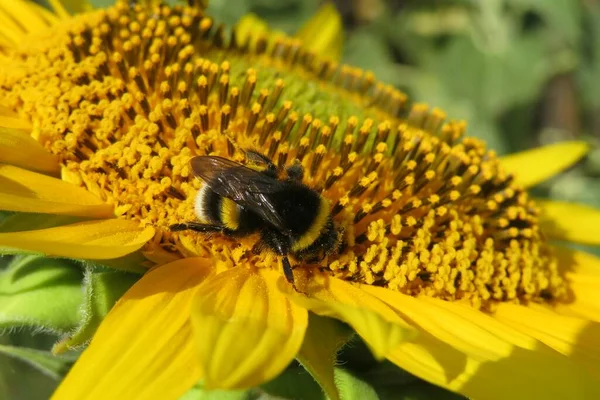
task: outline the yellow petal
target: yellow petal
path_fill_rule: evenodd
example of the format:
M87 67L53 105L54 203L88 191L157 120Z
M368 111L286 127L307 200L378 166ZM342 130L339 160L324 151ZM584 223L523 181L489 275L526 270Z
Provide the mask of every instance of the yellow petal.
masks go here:
M506 156L500 159L502 167L508 172L514 175L516 183L526 188L533 186L557 174L572 165L584 156L589 150L589 146L587 143L578 141L569 141L550 145Z
M213 271L208 260L197 258L188 258L154 269L141 278L119 301L102 322L91 343L63 381L53 396L54 400L115 399L177 399L197 382L201 377L195 349L195 340L189 320L191 303L199 285Z
M89 11L93 9L92 5L87 1L85 0L60 0L60 1L64 6L64 7L70 11L75 14L80 13L85 11Z
M236 41L241 45L245 44L247 40L260 34L267 34L269 30L268 26L265 21L260 18L252 13L248 13L241 18L236 24L235 29Z
M4 47L11 47L20 41L22 37L22 33L17 26L15 26L13 21L12 21L6 16L0 13L0 51Z
M9 165L0 165L0 210L24 212L45 213L88 217L95 218L105 218L114 216L112 205L106 204L100 199L83 188L64 181Z
M57 158L51 154L33 138L29 135L21 130L15 129L4 128L2 119L7 117L0 117L0 163L10 164L33 170L54 174L58 174L60 170L60 166Z
M59 17L49 9L39 4L29 2L29 6L37 12L45 21L48 26L52 26L60 21ZM40 29L45 29L45 26L40 26Z
M17 118L19 117L17 113L13 110L12 109L1 104L0 105L0 116L4 116L13 118Z
M139 249L155 235L152 227L140 228L138 222L120 219L108 219L110 220L89 221L45 229L18 232L0 233L0 247L5 247L39 253L51 256L87 259L109 259L121 257Z
M508 357L488 362L479 361L472 358L425 332L421 332L414 342L404 342L389 355L388 359L405 370L427 381L475 399L499 400L559 399L600 398L600 383L583 368L571 362L568 358L550 350L540 343L534 351L515 347Z
M600 245L600 210L587 206L579 204L566 202L543 200L536 200L536 204L541 208L541 227L544 233L552 238L579 243L595 245Z
M57 16L62 19L66 19L70 17L70 14L62 4L63 3L59 0L48 0L48 2L54 11Z
M42 17L38 11L38 7L34 7L29 1L23 0L11 0L9 1L0 1L0 15L3 15L14 21L18 24L20 29L18 30L12 29L16 32L23 30L26 32L35 32L47 27L47 21ZM49 0L55 2L58 0Z
M32 127L30 123L22 119L17 117L11 116L0 115L0 138L4 133L3 128L11 129L15 129L28 132L31 131ZM38 145L39 147L39 142Z
M295 36L303 41L305 47L320 55L328 57L338 61L341 59L343 43L343 27L340 14L332 3L325 3L310 20L305 23Z
M467 306L423 296L418 298L411 297L395 291L377 287L365 287L365 290L377 297L393 308L406 319L411 321L425 331L456 349L479 361L495 360L507 357L513 350L514 346L529 348L535 347L536 342L530 338L509 327L499 323L488 315Z
M288 297L298 304L320 315L335 318L347 323L363 338L375 357L380 359L384 358L389 351L403 341L410 340L415 336L416 330L400 318L397 313L385 304L359 287L338 279L315 273L308 281L306 288L300 286L302 293L290 290L287 285L282 285L282 289ZM297 270L295 275L300 275L303 271ZM303 281L299 280L298 285Z
M0 32L6 39L5 41L9 43L17 43L21 39L25 32L23 27L14 18L16 14L11 11L11 4L5 1L0 1ZM19 1L23 0L16 0Z
M600 324L578 318L562 316L536 306L526 307L502 302L494 314L495 318L536 339L588 369L599 378L600 376Z
M558 247L556 253L558 260L559 268L569 283L570 297L566 303L558 303L555 308L557 312L567 315L600 322L600 258L584 252Z
M276 282L280 275L270 269L251 270L242 265L208 279L200 287L192 309L192 320L198 340L197 344L205 387L226 389L249 388L259 385L277 376L294 358L301 346L308 323L308 314L306 310L292 303L278 291Z

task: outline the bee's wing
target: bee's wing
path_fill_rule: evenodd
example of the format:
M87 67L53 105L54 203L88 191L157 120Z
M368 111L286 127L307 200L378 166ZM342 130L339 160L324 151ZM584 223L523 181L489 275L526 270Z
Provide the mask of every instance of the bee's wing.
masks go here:
M254 163L260 165L264 165L269 169L277 170L276 169L276 167L270 159L261 153L255 150L246 150L245 154L246 158L249 162Z
M276 179L227 159L215 156L199 156L191 159L190 163L193 173L204 181L210 189L221 196L228 198L254 212L282 232L288 231L280 215L275 208L269 194L280 191L284 187L281 182Z

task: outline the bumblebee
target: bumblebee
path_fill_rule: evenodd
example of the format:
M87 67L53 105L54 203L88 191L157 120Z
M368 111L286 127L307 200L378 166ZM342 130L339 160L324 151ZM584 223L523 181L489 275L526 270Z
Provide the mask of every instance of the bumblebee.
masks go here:
M195 211L200 221L170 225L171 231L191 230L202 233L219 233L232 237L242 237L258 232L261 237L252 250L256 255L264 250L271 251L281 257L284 274L288 282L294 285L294 275L288 256L292 256L296 260L310 263L320 261L328 255L340 251L342 232L337 229L332 219L329 202L317 192L302 183L303 169L300 163L293 164L286 169L284 178L278 178L278 169L269 158L255 151L246 151L247 166L216 156L198 156L191 159L190 165L194 175L204 181L205 185L200 190L196 198Z

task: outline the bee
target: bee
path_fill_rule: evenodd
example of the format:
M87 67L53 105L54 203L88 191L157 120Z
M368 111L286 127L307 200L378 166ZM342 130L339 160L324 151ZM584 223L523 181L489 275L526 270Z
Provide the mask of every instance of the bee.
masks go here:
M280 256L285 277L295 288L293 270L288 255L297 260L310 263L322 261L326 256L341 251L342 231L336 227L332 218L329 202L316 191L302 183L304 171L300 163L296 162L286 169L284 178L278 178L279 170L269 158L255 151L246 151L247 165L243 165L222 157L214 156L196 156L189 161L194 175L205 182L196 198L195 213L202 222L189 222L171 225L170 231L179 231L190 230L206 234L219 233L236 239L258 232L260 237L252 252L258 255L262 250L271 251Z

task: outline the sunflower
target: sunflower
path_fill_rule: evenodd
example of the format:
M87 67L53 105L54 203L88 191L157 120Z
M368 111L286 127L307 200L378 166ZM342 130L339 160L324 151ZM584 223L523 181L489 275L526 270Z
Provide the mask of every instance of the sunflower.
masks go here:
M25 0L1 0L0 15L0 209L22 213L42 213L66 216L42 228L33 224L0 234L2 251L41 253L50 256L111 262L132 254L143 255L143 261L127 267L146 271L103 320L91 342L57 390L54 399L107 398L178 398L201 379L207 388L252 388L278 376L295 357L310 372L330 398L339 398L332 370L340 336L336 319L350 326L364 341L377 359L385 359L429 382L473 398L600 398L600 345L598 341L600 261L591 255L550 244L560 240L599 244L599 212L581 205L532 200L525 190L573 164L588 151L585 142L566 142L499 159L481 140L466 136L464 122L448 120L442 111L423 104L409 104L404 94L375 80L371 73L335 62L339 42L339 21L327 6L298 38L270 34L263 29L230 31L207 16L201 4L172 6L120 1L110 8L69 15L56 0L53 13ZM335 225L343 232L344 248L317 265L297 265L294 270L296 289L285 280L278 257L266 252L254 254L255 235L239 239L169 231L170 225L195 219L194 198L202 184L190 172L189 160L196 155L218 155L244 164L244 148L258 149L282 167L298 160L305 168L304 182L330 202Z

